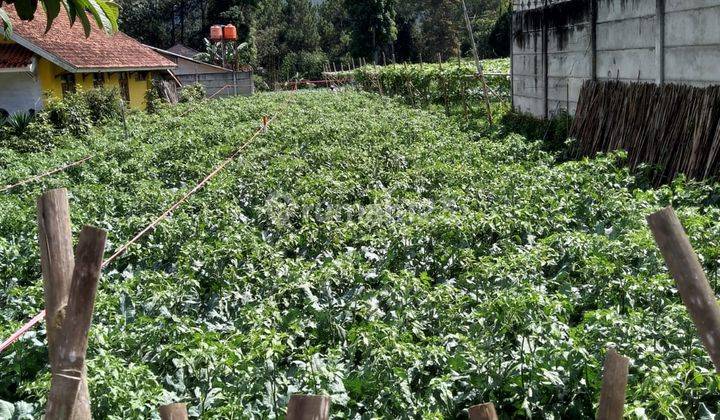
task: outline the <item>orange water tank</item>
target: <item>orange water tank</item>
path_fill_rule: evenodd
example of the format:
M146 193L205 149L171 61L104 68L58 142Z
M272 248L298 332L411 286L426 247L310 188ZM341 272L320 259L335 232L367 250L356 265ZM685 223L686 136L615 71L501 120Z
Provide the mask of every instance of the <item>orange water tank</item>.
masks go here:
M210 29L210 37L211 41L221 41L223 38L223 30L222 26L218 25L212 25Z
M230 41L235 41L238 39L237 30L235 26L231 24L230 24L223 27L223 35L225 40Z

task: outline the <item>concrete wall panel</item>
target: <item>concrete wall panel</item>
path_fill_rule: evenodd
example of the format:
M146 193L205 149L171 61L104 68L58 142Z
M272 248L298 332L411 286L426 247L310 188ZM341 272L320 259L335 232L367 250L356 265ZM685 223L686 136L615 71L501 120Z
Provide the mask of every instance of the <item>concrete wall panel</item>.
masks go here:
M597 45L598 50L608 50L631 49L655 47L656 30L655 25L655 16L647 18L627 19L627 20L603 23L598 23L597 28L597 32L598 36Z
M665 0L666 2L665 9L667 14L674 12L680 11L701 9L710 7L714 7L718 6L718 0Z
M624 20L655 15L655 0L598 0L598 23L613 21Z
M592 57L596 57L597 80L619 80L629 82L657 82L659 54L656 48L659 32L656 15L656 0L597 0L596 51L593 55L591 39L592 28L586 0L568 0L560 7L552 6L544 12L525 15L515 12L515 32L525 30L515 41L513 47L513 68L514 98L517 109L544 118L546 99L550 115L569 106L573 113L583 82L592 78ZM661 53L664 60L665 82L704 86L720 83L720 0L665 0L665 45ZM546 17L544 21L548 26L547 73L543 67L543 54L541 22L540 16ZM544 85L546 76L548 80L547 97Z
M665 22L665 41L666 47L681 46L720 44L720 5L714 7L684 11L675 13L666 13Z
M712 46L675 47L666 49L665 56L665 65L666 77L673 80L713 82L720 83L720 45Z

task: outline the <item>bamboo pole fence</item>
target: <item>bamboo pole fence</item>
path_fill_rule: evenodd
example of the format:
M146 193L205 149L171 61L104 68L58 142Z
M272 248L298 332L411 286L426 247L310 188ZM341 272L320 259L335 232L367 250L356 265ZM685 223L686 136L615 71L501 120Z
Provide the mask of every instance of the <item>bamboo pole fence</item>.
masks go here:
M577 141L574 153L575 157L592 156L598 153L625 150L628 154L628 164L633 170L643 163L657 169L650 179L656 186L670 181L682 173L690 178L699 180L717 177L720 170L720 86L702 88L670 84L663 85L599 81L587 81L582 87L576 114L570 133Z

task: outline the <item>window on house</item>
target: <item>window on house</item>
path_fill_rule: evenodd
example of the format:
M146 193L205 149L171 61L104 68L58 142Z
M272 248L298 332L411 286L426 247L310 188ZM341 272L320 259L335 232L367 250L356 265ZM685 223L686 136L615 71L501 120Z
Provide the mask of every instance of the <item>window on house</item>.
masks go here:
M129 78L128 73L121 73L119 77L119 81L120 93L123 100L127 105L130 101Z
M63 95L64 96L68 94L75 93L76 91L76 80L74 74L70 73L71 74L65 74L60 76L61 78L61 87Z
M103 73L95 73L93 76L93 84L94 88L99 88L103 87L105 82L105 78Z

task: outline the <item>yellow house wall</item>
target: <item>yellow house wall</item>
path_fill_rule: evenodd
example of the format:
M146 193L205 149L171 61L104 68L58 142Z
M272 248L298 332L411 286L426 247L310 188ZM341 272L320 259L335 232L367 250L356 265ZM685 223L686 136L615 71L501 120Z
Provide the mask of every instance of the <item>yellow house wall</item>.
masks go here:
M59 76L66 73L64 69L41 57L38 62L37 72L40 82L42 91L48 93L57 98L62 98L62 80ZM137 78L137 73L130 73L128 76L130 100L129 108L145 110L146 106L145 95L150 86L152 75L149 71L144 78L138 81ZM93 73L75 73L76 87L78 91L88 90L93 88ZM105 80L104 87L120 89L119 81L120 73L105 73Z

